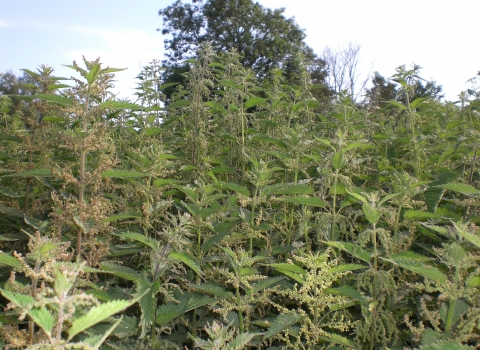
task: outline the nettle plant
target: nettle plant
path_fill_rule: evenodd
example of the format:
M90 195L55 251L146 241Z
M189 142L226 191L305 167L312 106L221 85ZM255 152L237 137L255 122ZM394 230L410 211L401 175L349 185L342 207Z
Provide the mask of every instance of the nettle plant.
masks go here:
M9 96L0 98L0 217L1 346L9 348L158 349L472 349L479 346L479 198L477 98L471 93L461 106L417 95L420 67L399 67L394 78L399 87L393 100L358 105L344 94L324 105L314 99L308 73L299 56L298 86L287 85L284 71L275 68L260 84L253 72L240 64L237 52L218 54L206 44L189 60L183 86L162 82L162 66L154 60L140 73L136 103L117 100L109 91L115 68L104 67L98 59L68 66L80 76L68 87L46 67L28 72L33 82L14 114Z

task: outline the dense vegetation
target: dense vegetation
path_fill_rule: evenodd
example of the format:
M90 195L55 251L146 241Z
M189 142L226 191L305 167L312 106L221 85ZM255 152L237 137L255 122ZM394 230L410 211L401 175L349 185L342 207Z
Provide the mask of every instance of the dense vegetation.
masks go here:
M352 92L319 94L320 87L312 82L311 60L299 54L294 57L295 76L274 66L262 75L248 67L237 52L220 52L205 42L189 60L181 85L166 81L165 67L153 60L138 76L137 102L117 100L110 91L115 68L104 67L98 60L69 65L75 76L69 80L54 76L52 67L43 66L19 79L8 73L0 76L0 138L0 345L7 349L325 349L471 349L480 348L480 237L478 228L480 199L477 153L480 137L478 110L480 95L472 79L472 89L461 94L460 103L442 102L440 86L422 81L420 67L398 67L390 82L376 73L363 101L352 101Z

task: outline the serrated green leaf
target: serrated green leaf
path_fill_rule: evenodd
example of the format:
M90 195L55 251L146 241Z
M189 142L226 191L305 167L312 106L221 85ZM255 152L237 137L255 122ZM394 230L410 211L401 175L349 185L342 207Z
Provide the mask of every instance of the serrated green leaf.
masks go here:
M169 104L168 103L167 109L173 109L175 108L189 106L191 104L190 100L181 100L173 102Z
M394 100L388 100L387 103L386 108L399 108L406 111L407 107L401 103L398 102Z
M124 170L119 170L111 169L113 170L109 170L102 172L102 176L104 177L113 178L140 178L152 176L149 174L132 171Z
M104 222L111 222L121 220L129 219L140 218L142 217L142 213L138 211L128 211L130 212L126 212L118 214L113 215L105 219L104 218Z
M48 334L50 334L50 333L53 328L54 324L54 319L53 317L44 306L41 308L33 308L31 309L27 312L30 317L32 317L33 321L39 326Z
M15 218L22 218L23 220L24 215L22 211L15 209L10 207L0 206L0 213L2 213L6 215L7 216Z
M204 284L193 284L192 283L191 288L197 291L211 295L216 297L228 299L232 298L234 296L232 292L228 291L227 291L222 287L218 285L210 284L206 283Z
M439 216L433 213L416 210L407 210L406 212L405 210L404 217L405 219L414 220L425 220L438 217Z
M72 106L74 104L72 100L66 97L61 96L52 94L36 94L38 95L24 96L18 96L18 98L26 100L29 100L40 99L44 101L52 102L59 105L66 107Z
M112 274L115 276L120 277L127 280L134 281L134 282L138 281L140 276L138 272L128 267L115 264L114 263L109 261L106 261L101 263L100 270L104 272Z
M91 85L95 82L100 72L100 68L101 68L100 64L96 63L95 63L91 65L90 69L86 75L85 76L86 79L88 84Z
M303 316L298 314L295 312L289 312L291 313L286 313L278 315L273 322L271 322L270 326L267 332L263 335L263 340L265 340L282 332L286 331L293 325L299 322L303 319Z
M274 263L276 264L272 264L268 265L270 266L277 270L281 272L286 271L288 271L300 274L307 274L307 271L305 270L301 267L292 263Z
M158 127L150 127L146 129L145 130L145 135L148 136L152 136L156 134L160 133L164 130L162 128Z
M23 142L23 139L17 136L11 135L0 134L0 140L6 141L19 142Z
M342 287L332 288L326 288L323 293L334 295L338 295L348 297L356 300L361 302L361 303L365 305L369 305L370 301L363 296L359 291L349 286L340 286Z
M213 304L217 299L209 297L202 295L190 293L185 293L175 298L180 302L178 304L172 303L160 306L157 311L157 317L156 322L161 326L163 326L174 319L193 309L207 305Z
M71 340L74 336L83 331L93 326L98 323L103 321L117 313L124 310L132 305L132 301L122 300L113 300L100 305L92 307L86 314L73 321L72 325L68 331L68 340Z
M221 242L221 240L230 234L232 229L236 226L238 222L234 221L235 222L223 222L216 226L214 229L217 233L211 237L202 244L202 251L205 252L209 251L212 248L217 244Z
M439 270L431 266L426 265L419 261L413 260L409 260L402 258L389 258L391 259L381 258L384 260L388 261L405 269L413 272L425 277L433 280L441 284L445 283L447 279L445 275Z
M375 225L378 221L380 219L381 215L372 205L368 203L364 203L362 206L362 209L368 221L373 225Z
M253 97L249 99L245 102L245 108L247 109L257 105L262 104L265 102L265 99L258 97Z
M338 170L342 168L345 164L344 153L341 149L340 151L336 152L332 159L332 164L334 168Z
M137 233L133 232L124 232L116 234L116 236L127 239L133 240L151 248L151 249L155 251L159 248L158 245L157 241L151 238L146 237L142 234Z
M101 108L105 108L123 110L137 110L144 109L144 107L131 102L123 101L108 100L108 101L102 103L99 107Z
M355 348L355 343L349 339L346 338L338 334L325 332L324 335L320 335L319 338L328 342L329 342L346 346L350 347Z
M227 182L223 182L222 185L223 186L227 188L243 195L243 196L250 197L250 192L246 187L233 183Z
M28 309L35 303L35 299L31 296L18 293L0 289L1 294L7 299L17 306L23 309Z
M252 285L252 289L248 291L249 293L254 294L255 294L279 282L285 278L283 277L272 277L274 278L270 278L264 279Z
M475 288L480 287L480 276L470 276L466 281L466 286L469 288Z
M431 260L431 258L409 251L404 251L406 252L395 253L397 254L392 254L390 257L394 259L403 259L415 261L426 262Z
M271 186L267 186L262 193L265 195L293 195L310 194L314 193L314 189L306 184L293 184L286 183L282 184L278 184L278 186L273 185Z
M340 273L344 272L351 271L368 268L369 267L365 265L353 264L343 264L339 265L329 269L328 272L331 274Z
M359 247L351 243L345 242L334 242L324 241L323 243L329 246L340 249L361 260L365 262L370 263L371 257L370 253L364 251Z
M199 275L202 275L201 269L197 263L195 258L191 255L185 252L173 252L173 251L169 253L168 257L173 260L176 261L185 263L188 266L196 273Z
M41 168L39 169L35 169L21 172L12 174L5 175L1 176L5 178L8 177L52 177L54 176L51 171L50 169Z
M475 188L472 186L467 184L457 183L450 183L448 184L436 186L445 189L461 193L467 195L479 195L480 191Z
M22 266L20 262L14 257L8 254L4 253L0 253L0 264L6 265L14 268L18 270L18 271L22 271Z
M154 185L158 187L160 187L170 185L174 185L179 183L180 182L179 180L171 179L157 179L154 181Z
M299 205L304 205L314 207L318 207L323 208L328 204L324 201L317 197L316 197L315 197L293 196L295 197L278 198L274 198L275 201L279 201L291 203Z
M460 225L454 224L456 233L461 237L462 237L478 248L480 248L480 237L478 234L469 232L463 229Z

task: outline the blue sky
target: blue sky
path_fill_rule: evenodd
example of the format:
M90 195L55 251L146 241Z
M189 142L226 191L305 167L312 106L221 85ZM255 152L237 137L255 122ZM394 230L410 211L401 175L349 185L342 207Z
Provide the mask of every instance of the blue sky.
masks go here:
M353 42L362 45L360 70L366 73L376 71L387 77L393 75L398 65L416 63L424 68L420 75L427 80L433 79L443 86L448 100L455 100L459 92L470 87L465 82L480 70L480 49L478 35L478 15L480 11L480 0L401 0L259 0L262 5L272 8L285 7L287 17L294 17L307 34L306 42L319 54L328 46L335 48ZM132 88L136 86L134 78L150 60L163 58L163 36L155 30L163 25L157 11L171 4L174 0L140 0L136 1L116 0L84 0L78 3L62 0L18 0L3 2L0 14L0 43L2 50L0 57L0 71L12 70L17 73L22 68L34 69L41 64L46 64L56 69L57 75L70 76L72 72L61 64L71 64L73 60L81 61L83 54L90 60L101 56L101 61L110 67L129 68L125 71L118 73L116 86L121 98L129 96Z

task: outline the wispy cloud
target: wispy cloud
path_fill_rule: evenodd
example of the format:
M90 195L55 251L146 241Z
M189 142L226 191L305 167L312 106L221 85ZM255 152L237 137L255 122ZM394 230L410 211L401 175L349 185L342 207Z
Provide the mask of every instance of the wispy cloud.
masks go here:
M0 28L11 27L14 25L11 22L0 19Z
M136 86L134 79L145 65L155 59L161 59L163 52L163 40L160 34L153 31L150 33L134 29L122 27L115 30L100 27L84 26L74 26L68 29L83 37L82 43L88 42L73 50L69 51L67 59L80 61L83 55L90 60L100 57L102 62L107 66L118 68L127 68L127 70L116 74L117 81L115 90L119 91L121 97L129 97L133 93L132 89Z

